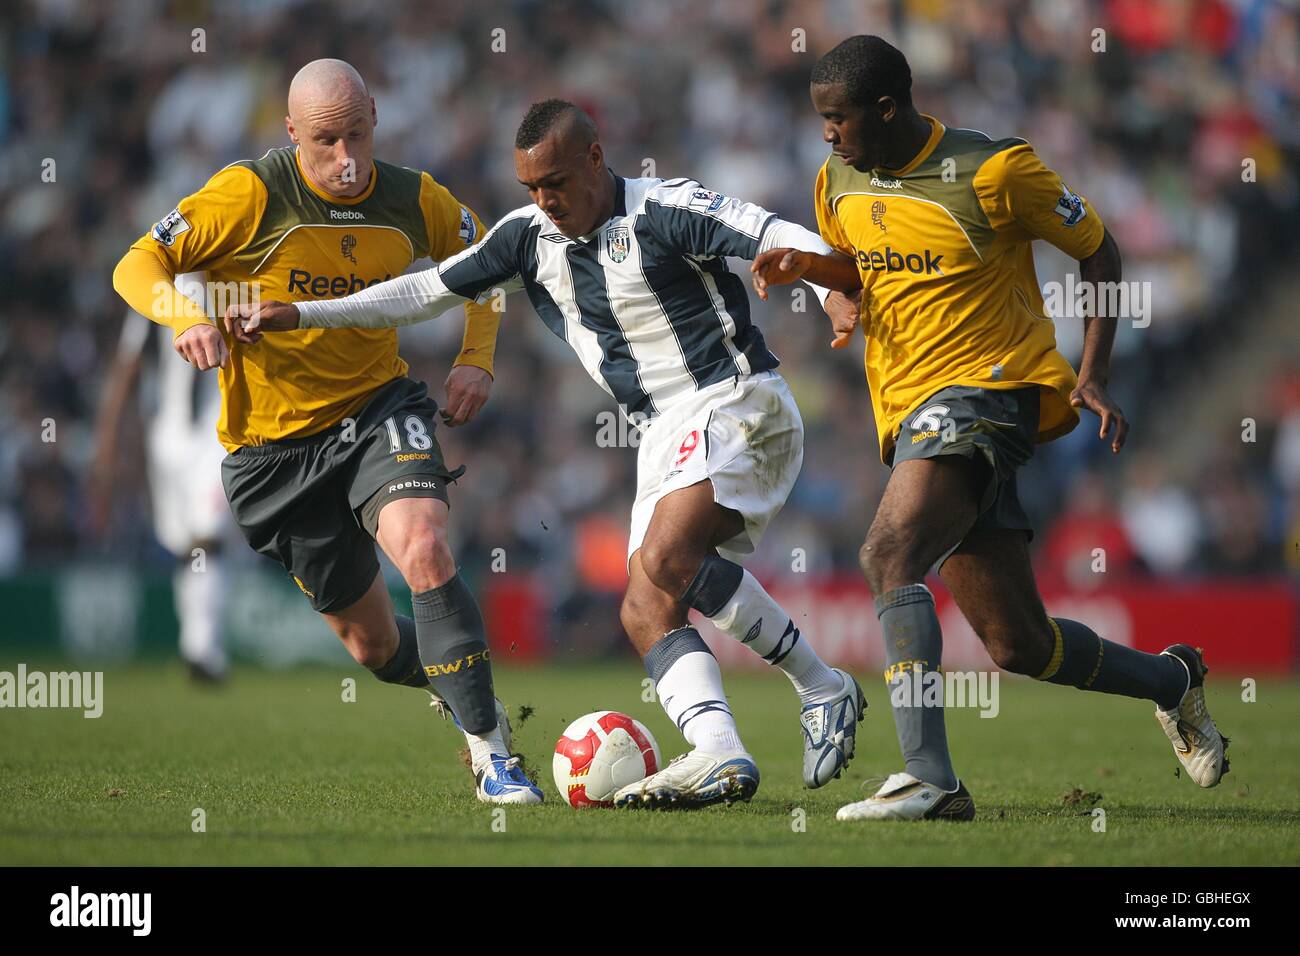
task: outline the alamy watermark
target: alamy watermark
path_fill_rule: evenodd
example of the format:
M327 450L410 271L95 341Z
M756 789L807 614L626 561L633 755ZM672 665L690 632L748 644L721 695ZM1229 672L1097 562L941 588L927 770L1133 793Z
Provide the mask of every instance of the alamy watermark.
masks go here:
M936 669L926 669L924 661L914 660L895 663L885 670L885 680L889 688L891 707L936 707L941 708L970 707L979 709L981 718L995 718L1000 711L999 671L963 671Z
M49 920L51 926L68 928L85 927L115 927L130 928L134 936L148 936L151 931L151 914L152 894L148 892L82 892L78 885L72 885L69 892L53 894L50 899L51 911Z
M91 719L101 717L103 710L103 672L56 672L28 671L25 664L19 663L16 672L0 671L0 708L57 708L82 709L84 718Z
M1042 290L1045 310L1052 319L1067 318L1081 318L1091 316L1131 320L1134 328L1146 328L1151 324L1152 283L1145 281L1092 282L1084 280L1076 280L1073 273L1066 273L1065 283L1053 281L1045 283Z

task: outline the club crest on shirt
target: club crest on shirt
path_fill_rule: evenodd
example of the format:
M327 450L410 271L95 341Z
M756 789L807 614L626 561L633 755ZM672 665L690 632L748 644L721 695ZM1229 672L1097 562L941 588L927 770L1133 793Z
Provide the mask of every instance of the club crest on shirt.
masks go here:
M609 228L606 235L607 251L609 259L614 263L621 263L628 257L630 249L630 234L627 226L617 226Z
M190 225L177 207L164 216L153 228L151 235L157 241L169 247L173 245L177 236L190 229Z
M884 222L884 216L886 212L886 206L882 201L878 200L873 203L871 209L872 223L878 225L882 232L887 232L887 227Z
M689 208L705 212L711 212L717 210L726 201L726 197L719 193L711 190L700 189L694 191L688 204Z
M1086 216L1086 208L1082 198L1071 192L1066 185L1062 183L1063 196L1057 202L1054 212L1062 217L1064 221L1063 225L1067 227L1073 227Z

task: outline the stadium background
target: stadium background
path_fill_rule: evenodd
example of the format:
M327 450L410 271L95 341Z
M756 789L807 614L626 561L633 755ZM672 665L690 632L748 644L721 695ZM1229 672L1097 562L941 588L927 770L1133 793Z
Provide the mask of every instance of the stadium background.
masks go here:
M1295 319L1300 201L1300 13L1294 3L1253 0L1190 2L672 2L190 2L25 0L0 12L0 303L0 643L105 658L173 647L169 557L151 536L139 415L127 422L114 475L91 468L92 421L124 314L109 277L126 246L222 165L286 142L282 119L288 79L307 59L337 55L357 65L378 101L377 156L429 171L488 222L527 200L510 165L514 128L529 102L554 94L573 98L596 115L613 169L623 174L688 175L810 225L812 180L827 151L807 98L807 74L818 55L852 32L880 32L908 53L920 108L952 124L1023 137L1102 213L1124 253L1126 279L1152 283L1152 324L1120 323L1111 388L1135 425L1128 448L1115 460L1095 437L1095 418L1041 452L1021 477L1021 493L1039 528L1034 551L1048 605L1119 639L1157 648L1194 632L1229 669L1292 669L1296 659L1296 574L1300 572L1300 338ZM491 403L469 428L439 431L449 461L470 466L454 497L454 550L485 599L499 656L573 659L628 654L617 619L636 451L597 444L607 400L517 295L506 309ZM877 459L859 347L833 353L820 311L792 312L787 294L752 308L796 394L807 425L806 463L795 493L752 566L787 602L810 615L805 631L834 661L866 665L879 658L879 638L855 558L888 474ZM285 578L238 543L228 616L237 655L273 664L343 653ZM459 341L459 313L404 332L404 355L437 395ZM944 604L947 660L983 660L974 640ZM114 509L102 533L89 521L88 494L109 483ZM1039 242L1039 281L1061 280L1073 264ZM1063 351L1077 362L1081 322L1063 318L1056 329ZM57 159L57 180L41 182L43 159ZM191 51L193 28L204 28L206 52ZM57 441L41 441L43 420L56 420ZM1106 53L1093 52L1094 28L1106 30ZM806 31L806 53L792 50L792 30ZM504 29L506 51L492 52L493 30ZM1097 547L1106 549L1106 572L1092 570ZM1255 181L1243 182L1243 159L1254 160ZM495 548L507 570L490 572Z

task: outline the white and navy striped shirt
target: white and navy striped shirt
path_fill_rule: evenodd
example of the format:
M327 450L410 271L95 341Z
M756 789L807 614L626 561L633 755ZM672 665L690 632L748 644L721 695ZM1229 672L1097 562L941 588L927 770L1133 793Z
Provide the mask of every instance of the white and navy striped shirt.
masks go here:
M500 219L478 244L428 270L390 280L343 299L298 303L301 327L396 326L426 319L466 300L486 301L495 289L524 290L545 325L574 349L587 372L628 412L652 417L696 391L731 378L775 368L779 363L750 319L747 290L742 280L727 268L724 256L752 259L766 249L788 246L829 254L829 248L815 235L752 204L711 191L692 180L615 179L615 206L612 218L582 240L566 238L535 203L518 209Z

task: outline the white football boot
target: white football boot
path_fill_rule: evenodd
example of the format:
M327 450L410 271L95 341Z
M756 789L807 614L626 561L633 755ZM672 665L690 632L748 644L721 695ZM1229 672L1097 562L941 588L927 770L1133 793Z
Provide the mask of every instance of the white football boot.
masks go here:
M759 771L749 754L718 755L705 753L696 750L676 757L664 770L620 789L614 796L614 806L628 808L661 809L692 808L722 802L750 801L759 785Z
M975 803L960 780L954 791L945 791L934 785L921 781L910 774L903 772L890 775L873 797L840 807L835 818L842 821L871 820L906 820L939 819L957 821L969 821L975 817Z
M854 755L855 747L856 724L864 718L867 702L858 682L848 673L838 668L833 668L843 679L843 689L835 696L823 702L810 703L801 709L800 720L803 736L803 778L805 787L811 789L819 788L839 777Z
M1174 657L1188 670L1188 687L1177 707L1170 710L1156 708L1155 717L1172 744L1176 756L1191 779L1202 788L1215 787L1229 770L1229 762L1226 755L1229 739L1222 736L1207 711L1204 692L1204 676L1208 671L1200 650L1185 644L1176 644L1164 650L1161 654Z

